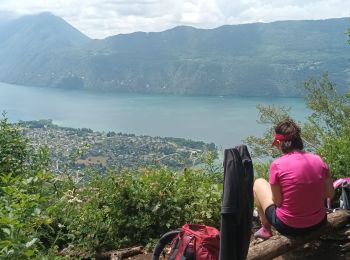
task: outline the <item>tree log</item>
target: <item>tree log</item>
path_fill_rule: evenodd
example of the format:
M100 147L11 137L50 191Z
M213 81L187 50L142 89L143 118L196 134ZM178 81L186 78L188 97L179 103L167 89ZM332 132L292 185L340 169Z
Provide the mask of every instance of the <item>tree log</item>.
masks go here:
M143 248L142 246L138 246L136 247L128 248L120 250L110 251L101 253L97 255L96 254L96 259L99 260L119 260L136 255L143 253Z
M345 210L339 210L335 212L328 214L327 219L328 223L324 226L317 230L307 235L292 238L281 235L276 235L254 246L250 247L248 253L247 260L267 260L272 259L279 256L300 246L306 243L314 240L318 238L322 235L328 234L332 232L345 226L349 221L350 213Z

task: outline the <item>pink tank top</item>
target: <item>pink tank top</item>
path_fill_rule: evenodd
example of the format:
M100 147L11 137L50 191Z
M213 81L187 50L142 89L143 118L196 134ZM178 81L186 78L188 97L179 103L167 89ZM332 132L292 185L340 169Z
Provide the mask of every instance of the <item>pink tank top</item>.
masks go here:
M282 198L282 204L276 208L276 214L281 221L290 227L303 228L312 226L321 222L325 216L325 208L324 203L326 196L324 180L330 175L328 166L319 156L311 153L298 151L289 153L282 156L273 161L270 168L269 184L279 184L281 188Z

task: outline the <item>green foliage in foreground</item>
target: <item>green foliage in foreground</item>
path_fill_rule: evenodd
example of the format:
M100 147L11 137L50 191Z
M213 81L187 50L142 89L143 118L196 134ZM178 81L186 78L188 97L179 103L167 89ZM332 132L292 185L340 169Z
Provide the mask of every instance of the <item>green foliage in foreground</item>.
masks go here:
M28 145L27 140L23 138L18 130L10 126L5 118L0 121L0 259L24 259L32 257L38 254L44 247L44 242L40 239L43 235L42 228L50 224L52 220L48 213L50 209L50 205L53 201L54 195L50 181L53 180L52 176L46 171L48 162L45 149L41 149L37 152L32 151Z
M324 75L321 79L310 79L305 82L305 88L307 92L305 99L307 107L311 110L311 114L303 125L299 122L302 127L302 131L304 143L307 150L320 154L329 165L334 178L346 177L350 175L350 101L347 97L337 93L335 85L329 80L328 75ZM268 107L258 106L260 117L260 122L268 126L265 134L261 137L256 137L252 136L247 138L246 142L252 150L252 154L255 159L260 157L260 162L258 167L262 167L262 170L266 170L266 160L277 157L279 153L276 148L270 146L273 140L273 126L279 121L284 118L289 117L289 108L269 106ZM259 173L263 177L267 178L267 173Z
M81 251L92 254L97 251L123 247L138 244L146 244L152 239L158 239L160 235L170 230L175 229L187 222L203 223L215 226L219 225L220 209L222 188L221 179L222 174L215 173L207 174L200 170L186 170L181 174L164 169L133 172L111 173L105 177L98 174L93 174L90 181L83 185L73 185L67 190L58 203L56 216L60 227L66 232L68 247L74 251Z
M212 163L213 156L209 154L203 159L205 166L199 170L187 169L179 173L165 168L155 169L142 169L133 172L129 171L114 172L104 175L95 172L56 176L48 172L48 155L44 148L36 152L28 146L28 141L21 136L19 130L10 125L4 117L0 122L0 150L2 154L0 168L0 259L53 259L60 258L57 253L63 250L67 253L80 257L90 257L100 251L140 244L144 245L159 238L163 233L181 226L186 222L202 223L218 227L219 223L222 188L222 169L214 167Z

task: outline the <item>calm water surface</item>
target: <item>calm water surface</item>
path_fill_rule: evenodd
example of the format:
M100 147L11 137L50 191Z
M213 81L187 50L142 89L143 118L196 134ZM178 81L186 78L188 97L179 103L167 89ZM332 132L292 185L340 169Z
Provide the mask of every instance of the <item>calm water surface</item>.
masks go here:
M258 116L256 106L258 104L287 106L292 108L291 113L296 120L304 120L308 113L302 98L235 97L195 97L148 95L126 94L112 94L89 92L27 87L0 83L0 111L6 111L9 119L13 122L21 120L53 119L53 122L61 126L67 126L79 128L84 127L99 131L110 131L132 133L140 135L181 137L208 142L213 142L221 148L228 148L240 144L242 139L250 135L259 135L264 132L264 127L256 123Z

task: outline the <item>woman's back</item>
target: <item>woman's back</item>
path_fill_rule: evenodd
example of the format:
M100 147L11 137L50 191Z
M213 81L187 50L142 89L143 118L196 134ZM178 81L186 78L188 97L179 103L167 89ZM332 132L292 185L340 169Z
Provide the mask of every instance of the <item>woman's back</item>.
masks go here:
M300 151L294 151L283 155L271 164L270 173L270 184L279 184L281 188L282 198L282 203L276 210L277 216L286 224L292 227L301 228L311 226L318 223L324 218L325 214L324 202L325 196L325 189L324 180L329 174L328 166L324 163L320 157L311 153Z

